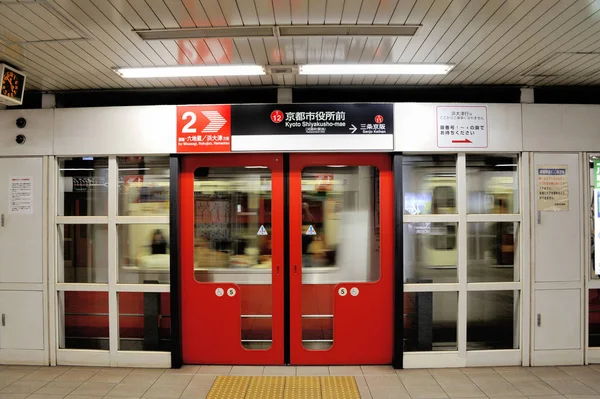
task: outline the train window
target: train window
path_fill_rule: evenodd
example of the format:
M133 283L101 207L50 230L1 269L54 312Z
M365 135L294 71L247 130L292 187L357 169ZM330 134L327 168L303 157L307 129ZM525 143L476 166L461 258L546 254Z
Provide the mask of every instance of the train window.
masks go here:
M84 157L82 158L59 158L59 171L57 216L108 216L108 157Z
M416 215L429 214L456 214L456 155L429 155L427 156L409 156L403 157L403 181L404 203L404 214Z
M520 280L520 275L518 243L519 222L480 222L478 223L468 223L468 240L467 244L468 252L467 270L468 276L468 282L511 282Z
M169 215L169 157L139 157L117 157L119 189L119 198L118 215L127 216L162 216Z
M518 159L517 155L466 155L467 177L467 212L473 214L519 214L519 190Z
M411 284L422 283L457 283L457 270L458 258L456 233L457 229L457 223L437 223L423 222L421 223L405 223L403 239L404 243L404 281Z

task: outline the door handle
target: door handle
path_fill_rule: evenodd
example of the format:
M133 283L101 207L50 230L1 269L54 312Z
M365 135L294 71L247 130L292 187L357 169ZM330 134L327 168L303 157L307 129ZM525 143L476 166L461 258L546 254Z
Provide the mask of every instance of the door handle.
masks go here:
M0 219L0 227L4 227L5 225L5 215L3 214L1 214Z
M541 314L537 314L537 326L540 327L541 327Z
M294 265L293 269L294 267L294 273L296 276L297 272L297 265Z
M541 211L537 211L537 224L541 224Z
M278 264L276 267L276 274L279 275L279 268L280 268Z
M2 314L1 317L1 324L3 328L6 324L6 319L5 314Z

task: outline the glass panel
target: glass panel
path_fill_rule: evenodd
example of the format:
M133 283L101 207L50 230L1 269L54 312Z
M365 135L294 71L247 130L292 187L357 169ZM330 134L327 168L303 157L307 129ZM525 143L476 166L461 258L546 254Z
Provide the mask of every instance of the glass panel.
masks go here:
M119 181L119 201L118 214L125 216L148 216L169 215L169 157L148 157L117 157Z
M247 349L269 349L271 346L273 325L272 327L272 316L271 284L243 284L239 285L242 302L242 308L241 333L242 345Z
M520 340L519 309L519 291L496 291L478 292L467 292L467 312L468 316L467 323L467 350L508 349L518 349Z
M302 177L302 267L311 269L303 271L303 283L326 282L322 279L335 283L343 282L365 282L378 281L380 272L379 237L379 174L376 168L368 166L335 166L311 167L303 170ZM319 276L312 274L317 269L321 272ZM331 271L332 274L323 274L322 270Z
M590 289L589 292L589 347L600 347L600 289Z
M81 158L59 158L58 202L57 207L58 216L106 216L108 213L108 158L104 157L85 157Z
M596 173L594 169L594 161L598 161L600 156L596 155L590 155L589 160L589 190L590 206L589 210L590 224L590 242L591 249L590 254L591 254L590 269L590 279L599 280L600 276L596 270L597 269L596 264L600 264L600 260L595 253L595 244L600 241L600 234L596 234L600 229L595 228L597 219L600 219L600 210L595 210L595 202L600 203L600 189L595 189ZM600 170L598 172L600 175Z
M59 320L62 321L59 333L59 348L64 349L94 349L109 350L109 327L108 304L108 293L104 292L78 292L68 291L58 293L59 315Z
M457 330L458 292L410 292L404 294L404 348L405 352L424 351L457 351Z
M272 334L271 241L271 172L265 167L257 166L217 168L199 168L195 172L194 194L195 208L195 279L200 282L232 282L239 285L242 305L241 335L243 346L248 349L266 349L271 346Z
M467 212L474 214L519 214L519 208L518 155L466 155L467 175Z
M57 226L58 234L58 260L59 264L58 271L58 282L73 283L108 283L108 230L107 225L66 224Z
M457 243L457 223L405 223L403 239L404 253L404 283L457 283L457 266L458 262Z
M434 155L430 156L403 156L403 181L404 203L404 214L416 215L421 214L453 214L457 213L456 204L456 155Z
M330 348L333 344L333 312L335 290L336 284L303 284L302 289L302 335L303 345L306 349L315 350L325 350Z
M119 350L130 351L170 351L170 293L125 293L118 293L119 319Z
M468 223L468 282L508 282L519 281L520 275L518 238L519 222L483 222L481 223Z
M169 224L131 224L127 225L117 225L119 262L119 283L125 284L152 283L168 284L170 280L169 229Z

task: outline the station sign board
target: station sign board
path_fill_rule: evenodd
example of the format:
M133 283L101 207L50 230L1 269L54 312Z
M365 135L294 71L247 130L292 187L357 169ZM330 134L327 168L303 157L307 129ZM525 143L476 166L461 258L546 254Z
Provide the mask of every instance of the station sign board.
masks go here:
M293 151L366 149L371 150L393 150L393 104L370 104L284 104L232 105L190 105L177 107L177 152L187 153L254 151Z

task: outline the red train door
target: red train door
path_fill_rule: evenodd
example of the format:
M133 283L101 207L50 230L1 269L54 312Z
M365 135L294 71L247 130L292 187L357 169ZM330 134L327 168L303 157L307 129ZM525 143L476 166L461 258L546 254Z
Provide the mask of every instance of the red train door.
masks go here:
M184 158L180 182L180 238L182 307L182 341L184 362L195 364L282 364L284 343L283 328L283 160L281 155L206 155Z
M185 363L206 364L385 364L391 363L393 340L393 183L390 158L385 154L289 154L289 174L284 177L284 157L279 154L253 155L204 155L185 158L180 181L181 230L182 320L183 359ZM289 303L289 326L284 326L284 303ZM288 208L284 209L284 180L288 181ZM289 218L289 230L284 232L284 211ZM284 264L284 251L289 251L289 265ZM288 278L289 290L284 293L284 282ZM286 348L290 358L283 359Z
M290 358L292 364L388 364L392 361L393 335L393 179L390 158L385 154L299 154L290 156L289 240L290 244Z

